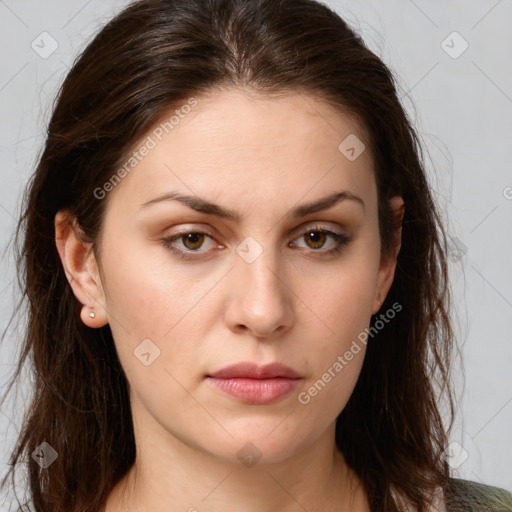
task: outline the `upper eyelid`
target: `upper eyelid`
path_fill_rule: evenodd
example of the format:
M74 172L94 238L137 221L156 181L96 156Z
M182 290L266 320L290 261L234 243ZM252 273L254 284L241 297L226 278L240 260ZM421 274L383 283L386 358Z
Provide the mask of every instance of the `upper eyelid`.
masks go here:
M302 234L308 231L318 230L331 231L337 234L343 235L344 227L343 229L338 223L338 227L333 227L328 224L324 224L325 221L311 221L314 223L306 223L304 226L292 229L290 232L293 233ZM203 227L193 227L189 228L185 228L167 236L166 238L181 235L192 233L202 233L215 238L216 234L215 233L216 230ZM342 232L337 231L341 230Z

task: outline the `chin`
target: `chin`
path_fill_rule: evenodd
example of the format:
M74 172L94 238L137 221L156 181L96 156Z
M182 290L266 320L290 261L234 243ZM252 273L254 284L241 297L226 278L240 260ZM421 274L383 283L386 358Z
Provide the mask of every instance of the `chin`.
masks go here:
M227 461L241 463L249 467L259 464L272 464L281 462L288 459L303 448L303 445L307 444L307 440L299 438L284 427L281 433L278 421L275 425L269 425L267 421L260 429L254 423L250 426L245 427L239 426L234 430L229 430L233 437L215 445L215 452L218 457Z

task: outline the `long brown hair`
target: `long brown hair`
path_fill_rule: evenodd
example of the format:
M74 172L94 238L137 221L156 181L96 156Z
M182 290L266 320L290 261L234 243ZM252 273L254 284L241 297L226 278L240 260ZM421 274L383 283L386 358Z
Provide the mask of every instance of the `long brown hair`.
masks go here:
M250 87L262 94L291 90L319 95L338 109L355 117L368 129L378 191L379 227L383 254L390 252L396 225L387 199L400 194L405 202L401 245L394 281L381 310L400 303L401 313L369 341L361 374L351 398L336 422L336 443L365 486L373 512L400 510L396 497L409 501L420 511L426 510L427 498L437 486L445 486L450 475L443 453L448 439L437 404L438 393L444 392L453 418L453 403L448 371L453 342L448 284L446 235L427 182L420 141L399 100L394 75L333 10L313 0L141 0L130 5L102 29L77 60L60 89L48 129L45 147L25 195L22 214L16 233L19 281L28 310L28 321L19 363L9 390L27 363L34 370L34 394L2 485L22 462L27 469L32 503L38 512L80 512L101 510L110 491L133 464L136 452L126 378L119 362L109 326L94 330L83 325L79 315L81 306L71 290L55 247L54 217L63 208L76 217L84 238L96 250L108 197L99 201L94 192L111 178L140 138L170 109L216 87ZM45 441L60 455L46 470L29 455Z

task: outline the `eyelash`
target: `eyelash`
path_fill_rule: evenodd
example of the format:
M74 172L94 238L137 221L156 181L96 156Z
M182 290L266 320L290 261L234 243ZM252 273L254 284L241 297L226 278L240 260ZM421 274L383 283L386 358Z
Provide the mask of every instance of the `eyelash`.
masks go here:
M175 241L188 234L195 234L206 235L214 239L214 234L208 230L198 231L191 230L187 231L183 231L169 237L162 239L162 245L172 253L184 259L192 260L194 259L198 259L202 256L194 256L191 254L204 252L206 251L195 250L197 251L190 250L186 251L179 249L172 245ZM312 232L317 233L326 234L332 237L337 242L336 246L331 249L325 251L312 249L312 252L317 252L326 255L338 254L344 246L349 244L353 238L318 226L313 226L305 231L302 235L303 236Z

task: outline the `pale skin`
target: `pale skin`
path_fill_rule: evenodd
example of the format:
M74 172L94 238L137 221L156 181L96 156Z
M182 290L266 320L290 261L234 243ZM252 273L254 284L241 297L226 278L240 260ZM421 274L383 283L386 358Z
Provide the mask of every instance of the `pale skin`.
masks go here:
M371 315L377 313L392 283L400 244L400 232L396 233L394 254L381 255L372 157L368 149L352 162L337 147L350 133L367 142L367 133L355 122L312 95L295 93L266 98L245 90L231 89L197 97L198 106L152 149L105 199L108 203L101 236L101 253L94 255L88 244L82 243L65 212L59 212L55 218L57 248L73 291L83 305L81 319L88 327L97 328L109 324L129 384L137 453L135 465L109 495L105 512L164 511L254 512L339 511L369 512L369 504L357 477L335 445L335 421L349 399L361 370L366 346L306 405L299 403L297 393L307 391L369 325ZM298 389L273 404L250 405L211 387L204 376L239 361L282 362L301 374ZM234 220L196 211L182 203L169 200L142 205L171 191L198 197L238 213L240 219ZM291 217L290 210L344 190L364 201L347 199L303 217ZM133 354L143 339L150 339L161 354L148 366ZM211 233L198 238L177 237L172 246L192 256L186 260L165 247L162 240L178 233L204 233L207 228ZM262 253L250 263L235 250L250 236ZM262 457L251 467L244 465L236 454L250 442ZM339 244L333 236L318 234L320 228L351 237L338 253L325 253ZM403 198L393 197L392 207L403 216Z

